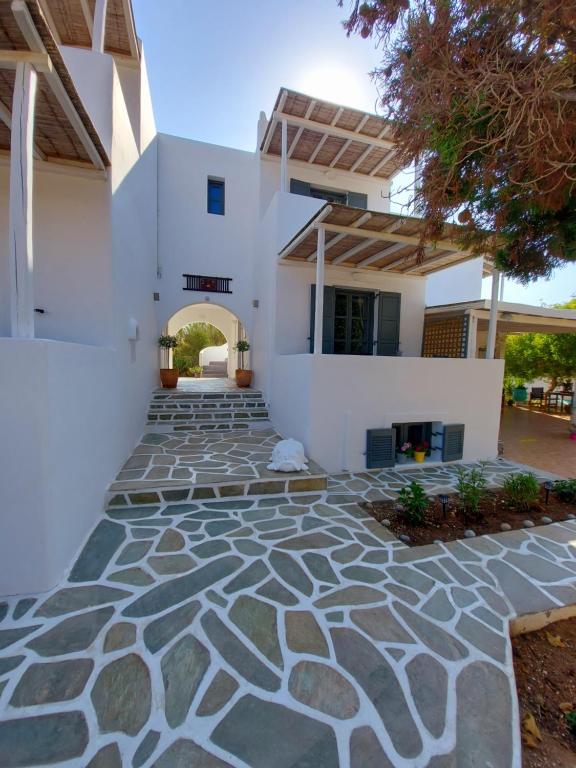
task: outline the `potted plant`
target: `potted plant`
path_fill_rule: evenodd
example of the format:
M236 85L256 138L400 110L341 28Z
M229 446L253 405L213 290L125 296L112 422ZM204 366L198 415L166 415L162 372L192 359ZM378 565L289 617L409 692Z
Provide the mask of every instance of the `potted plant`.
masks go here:
M179 373L178 369L170 368L170 350L175 349L178 345L178 337L170 335L161 335L158 340L158 344L161 350L162 357L166 367L160 367L160 374L161 382L163 388L177 388Z
M526 387L522 383L520 385L514 388L512 394L515 402L525 402L528 398L528 392Z
M414 449L411 442L406 442L396 451L396 457L399 464L405 464L409 459L414 457Z
M234 348L239 353L240 361L240 367L235 370L235 377L237 386L243 388L250 387L253 373L252 370L244 369L244 353L250 349L250 345L247 340L239 340Z
M423 463L426 457L429 453L430 447L428 441L423 441L417 444L414 448L414 457L415 461L419 463Z

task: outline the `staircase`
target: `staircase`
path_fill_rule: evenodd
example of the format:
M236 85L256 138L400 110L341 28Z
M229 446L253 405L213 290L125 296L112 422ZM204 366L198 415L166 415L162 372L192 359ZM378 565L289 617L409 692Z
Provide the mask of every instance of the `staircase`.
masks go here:
M202 367L202 378L227 378L227 361L211 361L208 365Z
M165 426L175 430L183 429L208 431L219 430L245 429L260 425L268 426L269 413L261 392L252 389L242 390L223 387L221 391L200 391L158 390L153 394L148 413L148 425Z

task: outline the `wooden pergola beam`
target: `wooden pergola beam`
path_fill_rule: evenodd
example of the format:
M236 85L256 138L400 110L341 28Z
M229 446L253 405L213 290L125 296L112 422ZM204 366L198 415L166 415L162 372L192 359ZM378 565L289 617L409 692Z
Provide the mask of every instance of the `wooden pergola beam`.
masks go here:
M367 239L359 244L351 248L334 258L330 263L332 265L336 265L346 261L353 256L360 253L375 242L377 242L373 240Z
M372 216L372 212L366 212L351 224L351 228L356 228L360 227L369 220ZM348 235L342 234L334 237L329 242L325 244L325 251L327 251L347 236ZM316 252L314 251L311 255L307 257L307 261L314 261L316 257Z
M0 50L0 68L5 69L16 69L18 64L28 64L34 67L35 70L42 72L52 72L52 63L47 53L43 53L31 51L17 50Z
M398 233L382 231L362 230L361 236L369 238L391 242L403 243L406 245L420 245L420 238L416 236L403 235ZM468 255L473 252L459 247L452 241L439 240L427 246L436 251L442 250L456 252ZM327 231L345 234L349 234L358 237L360 233L352 227L333 224L326 222L323 225Z
M320 123L301 117L299 117L283 112L280 108L273 113L273 119L279 120L286 119L289 124L303 127L318 133L324 133L348 140L369 144L375 147L380 147L389 150L395 147L394 141L370 137L352 130L341 128L334 125Z
M0 121L3 122L10 130L12 127L12 115L10 111L5 106L1 101L0 104ZM46 156L44 152L34 143L33 149L33 153L35 158L41 160L46 160Z
M380 251L379 252L368 257L363 260L356 265L358 267L366 267L382 259L389 255L392 255L398 251L405 247L405 245L400 243L395 243ZM393 262L392 264L386 266L392 266L397 262ZM399 260L400 262L404 259ZM382 268L384 271L385 267Z

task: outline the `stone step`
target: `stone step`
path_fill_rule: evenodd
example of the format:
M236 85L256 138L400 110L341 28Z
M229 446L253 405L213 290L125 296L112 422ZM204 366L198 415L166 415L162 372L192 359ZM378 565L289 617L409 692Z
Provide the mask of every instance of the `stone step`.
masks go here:
M256 390L248 389L240 391L223 389L221 392L188 392L180 390L173 390L159 389L152 394L152 403L169 401L180 402L229 402L249 400L260 401L264 400L261 392Z
M148 423L165 422L185 422L195 423L199 422L204 423L236 421L249 422L255 420L266 420L270 417L266 408L261 408L256 410L244 409L203 411L199 412L182 410L173 410L149 411L148 416Z
M227 371L209 370L203 370L202 375L201 373L201 378L217 379L219 378L223 379L227 378Z
M157 413L169 411L176 412L201 413L204 412L216 412L223 413L237 411L244 412L252 410L261 410L266 408L266 403L262 400L245 400L241 401L219 401L197 402L165 401L154 401L150 404L148 409L150 413Z

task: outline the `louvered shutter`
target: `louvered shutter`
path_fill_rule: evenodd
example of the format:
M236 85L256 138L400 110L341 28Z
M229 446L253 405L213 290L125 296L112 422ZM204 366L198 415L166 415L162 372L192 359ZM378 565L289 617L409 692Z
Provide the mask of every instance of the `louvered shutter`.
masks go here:
M442 459L445 462L463 459L464 435L465 424L446 424L444 428L443 450Z
M395 465L396 431L394 428L383 428L367 430L366 465L367 469L391 467Z
M396 356L399 350L401 294L397 293L381 292L378 297L377 350L377 355L386 356Z
M332 354L334 351L334 329L335 307L335 288L331 286L324 286L324 293L323 324L323 339L322 350L323 354ZM310 346L310 352L313 353L314 349L315 304L316 288L315 283L311 287L310 329L310 334L309 338Z
M354 207L358 208L367 209L368 205L368 196L363 193L352 192L348 192L348 205Z

